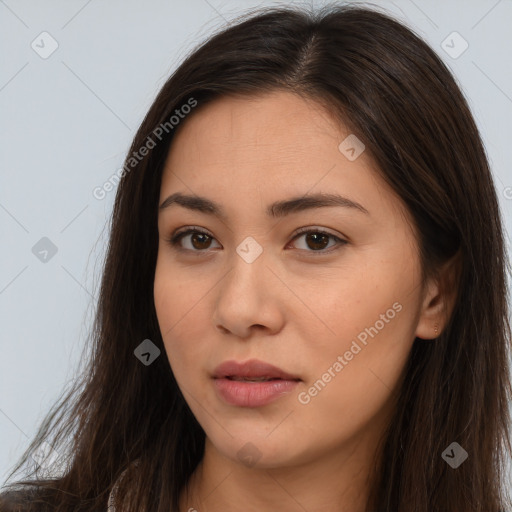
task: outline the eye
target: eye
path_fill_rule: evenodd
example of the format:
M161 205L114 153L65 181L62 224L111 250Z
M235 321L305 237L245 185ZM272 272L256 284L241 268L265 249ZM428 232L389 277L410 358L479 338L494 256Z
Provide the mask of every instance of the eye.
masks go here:
M293 236L292 241L304 237L305 249L300 248L306 252L325 254L329 254L349 242L339 237L321 229L302 228ZM174 234L166 240L170 245L180 251L194 253L197 255L207 252L211 247L211 241L216 239L205 231L197 227L193 227ZM323 250L328 247L329 239L335 240L334 250L332 244L329 250ZM188 247L184 247L181 243L183 239L188 241Z
M181 251L196 252L205 252L205 249L209 249L210 242L215 239L207 232L197 227L193 227L181 232L176 233L167 240L172 246ZM188 247L183 247L180 242L183 238L191 236L189 241L192 245L192 248Z
M305 251L310 252L314 252L322 254L329 254L335 250L348 243L347 241L337 236L322 229L300 228L293 238L294 241L305 236L304 241L306 247ZM328 247L329 239L335 240L333 241L337 242L330 246L330 250L322 250ZM313 250L308 251L307 247Z

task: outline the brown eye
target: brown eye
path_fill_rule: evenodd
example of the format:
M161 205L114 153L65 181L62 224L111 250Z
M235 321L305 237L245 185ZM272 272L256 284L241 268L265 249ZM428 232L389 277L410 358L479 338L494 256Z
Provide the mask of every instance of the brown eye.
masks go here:
M320 250L325 248L329 242L329 235L322 233L307 233L305 239L308 246L309 247L315 250Z
M304 228L292 239L294 241L300 238L304 238L306 247L300 248L301 251L311 253L317 253L318 255L329 254L338 248L348 243L348 242L333 234L317 229L310 229ZM212 248L211 243L216 239L208 233L197 228L191 228L176 234L167 240L170 244L178 250L197 255L208 252ZM188 248L182 244L182 240L188 240ZM334 246L329 246L329 240L335 241Z
M329 246L329 250L325 250L329 243L329 238L336 242L334 246L338 245L338 246L347 244L348 242L330 233L316 229L304 229L293 239L295 240L304 237L305 247L300 248L302 250L313 253L313 252L321 254L328 254L332 252L330 249L333 245Z
M211 238L210 236L200 232L198 233L192 234L190 239L192 246L196 249L200 250L209 248L209 246L211 242Z
M177 246L181 250L187 250L193 252L204 252L211 247L211 243L214 238L207 233L203 231L196 229L189 229L185 231L177 234L169 241L173 246ZM190 237L188 238L191 247L183 247L181 243L182 239L185 239L185 237Z

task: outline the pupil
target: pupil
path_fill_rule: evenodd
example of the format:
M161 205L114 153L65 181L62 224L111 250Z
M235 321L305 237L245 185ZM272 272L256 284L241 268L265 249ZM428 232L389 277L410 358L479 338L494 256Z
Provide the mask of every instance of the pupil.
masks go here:
M326 247L328 240L328 235L320 233L314 233L312 234L308 234L307 237L307 241L313 239L313 245L318 244L314 247L310 247L310 248L321 249ZM324 243L319 242L318 237L323 238ZM317 247L319 243L320 247Z
M197 234L193 234L192 239L192 243L196 249L202 249L207 248L207 244L206 247L201 246L201 242L199 242L199 247L196 246L195 241L199 238L203 237L205 239L209 238L209 236L205 234L199 233L195 233Z

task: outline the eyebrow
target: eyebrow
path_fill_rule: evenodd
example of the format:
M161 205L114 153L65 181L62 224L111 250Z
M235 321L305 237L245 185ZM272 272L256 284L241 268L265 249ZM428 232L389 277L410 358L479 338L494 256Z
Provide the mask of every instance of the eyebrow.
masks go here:
M309 195L296 197L284 200L277 201L267 207L266 213L268 217L279 218L307 210L334 206L350 208L369 215L369 211L360 204L345 197L336 194L324 193L317 193ZM160 212L168 208L172 205L179 205L187 209L215 216L223 220L227 220L227 215L221 205L207 198L195 195L188 195L178 192L170 195L163 201L159 207Z

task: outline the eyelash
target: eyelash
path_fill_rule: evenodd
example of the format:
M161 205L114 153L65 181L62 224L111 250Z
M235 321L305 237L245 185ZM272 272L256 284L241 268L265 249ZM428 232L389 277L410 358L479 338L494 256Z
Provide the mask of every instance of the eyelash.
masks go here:
M348 243L348 241L321 229L300 228L293 236L292 241L294 241L302 235L311 233L327 235L338 242L337 246L332 247L327 250L320 250L316 251L310 250L302 250L306 252L312 253L315 257L330 254L339 249ZM181 239L187 235L197 233L206 235L214 240L216 239L208 232L198 227L193 227L181 232L176 233L165 239L172 247L181 252L193 253L197 257L209 251L207 249L203 250L198 250L186 249L178 245Z

